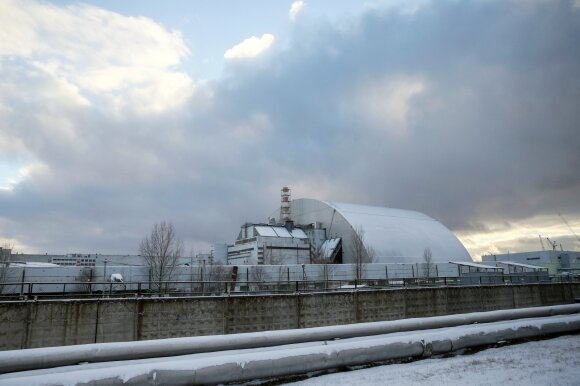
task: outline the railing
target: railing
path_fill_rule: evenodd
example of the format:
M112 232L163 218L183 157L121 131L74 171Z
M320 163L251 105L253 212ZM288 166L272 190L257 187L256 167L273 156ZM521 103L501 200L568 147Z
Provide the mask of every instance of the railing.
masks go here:
M341 280L263 281L209 281L109 282L13 282L0 284L0 300L23 299L126 297L169 297L227 295L276 294L307 292L366 290L397 288L497 285L513 285L518 284L580 282L580 275L560 276L535 276L511 274L503 275L416 278Z

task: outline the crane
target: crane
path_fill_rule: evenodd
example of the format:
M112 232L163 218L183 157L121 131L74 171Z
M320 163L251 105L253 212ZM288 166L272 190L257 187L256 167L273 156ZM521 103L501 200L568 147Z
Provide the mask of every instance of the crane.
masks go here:
M568 222L561 214L562 213L558 213L559 216L575 237L579 242L580 240L580 238L575 232Z
M545 248L541 235L539 235L539 238L541 246L543 251L545 251Z
M549 243L552 248L553 251L555 251L557 247L557 243L555 241L553 242L549 239L551 238L546 237L546 239L547 239Z

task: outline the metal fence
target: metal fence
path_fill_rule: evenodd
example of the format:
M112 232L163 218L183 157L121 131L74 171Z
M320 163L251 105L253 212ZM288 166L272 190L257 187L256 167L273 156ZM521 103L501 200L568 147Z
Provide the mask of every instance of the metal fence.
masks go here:
M143 281L121 282L104 281L96 282L12 282L0 284L0 300L23 299L82 298L123 297L166 297L235 295L270 294L334 291L370 290L396 288L496 285L507 285L541 283L580 282L580 276L576 275L559 276L510 274L506 275L456 276L448 277L340 280L280 280L272 281L264 280L244 281L240 282L229 280L203 281Z

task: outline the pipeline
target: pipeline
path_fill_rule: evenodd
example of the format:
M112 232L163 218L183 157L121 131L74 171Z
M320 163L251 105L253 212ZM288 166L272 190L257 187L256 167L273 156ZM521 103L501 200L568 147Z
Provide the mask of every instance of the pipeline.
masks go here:
M71 365L85 362L90 363L164 357L200 353L275 346L307 342L326 341L401 332L467 325L475 323L485 323L508 320L580 313L580 304L572 304L544 307L537 307L451 315L378 322L288 330L272 331L226 335L163 339L157 340L92 344L6 351L0 352L0 374L17 371L40 369Z
M93 364L67 368L0 375L0 385L74 385L89 384L97 386L126 385L182 385L227 383L279 377L294 374L301 374L345 366L351 366L402 358L418 358L455 351L462 348L483 346L506 340L512 340L575 332L580 331L580 314L498 322L392 334L325 342L320 342L315 346L302 347L281 346L276 349L256 349L251 352L223 352L213 356L196 355L139 361L114 362L110 364Z

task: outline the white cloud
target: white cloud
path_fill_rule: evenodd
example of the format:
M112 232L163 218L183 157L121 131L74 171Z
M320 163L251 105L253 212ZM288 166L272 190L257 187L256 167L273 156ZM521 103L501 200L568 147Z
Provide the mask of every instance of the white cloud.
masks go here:
M5 171L9 172L8 176L4 175L5 181L0 181L0 190L9 191L13 190L16 186L24 180L33 176L34 175L38 175L48 172L47 166L39 162L17 168L11 169L8 164ZM0 172L2 172L1 168Z
M306 4L305 5L305 1L301 0L299 0L292 3L289 13L289 18L291 21L295 21L297 17L298 13L299 14Z
M384 10L390 10L395 12L401 15L411 16L415 14L422 8L434 2L431 0L377 0L375 1L370 1L365 3L364 7L367 11Z
M143 17L129 17L88 5L75 5L64 7L32 1L8 1L0 3L0 60L19 59L65 84L87 105L89 99L100 99L98 104L107 107L115 104L118 98L124 99L129 110L135 102L134 112L153 113L181 105L192 89L193 85L189 77L175 69L188 54L188 50L179 32L168 31L158 23ZM136 101L131 100L135 86L142 91ZM29 75L32 69L26 68Z
M411 99L425 91L425 82L421 79L416 77L402 76L390 76L382 79L366 82L357 92L357 106L365 119L373 126L382 129L402 133L408 128L408 119L411 108Z
M275 39L274 35L270 34L263 34L260 38L253 36L247 39L227 50L224 55L224 59L244 59L253 58L258 56L267 50L271 47Z

